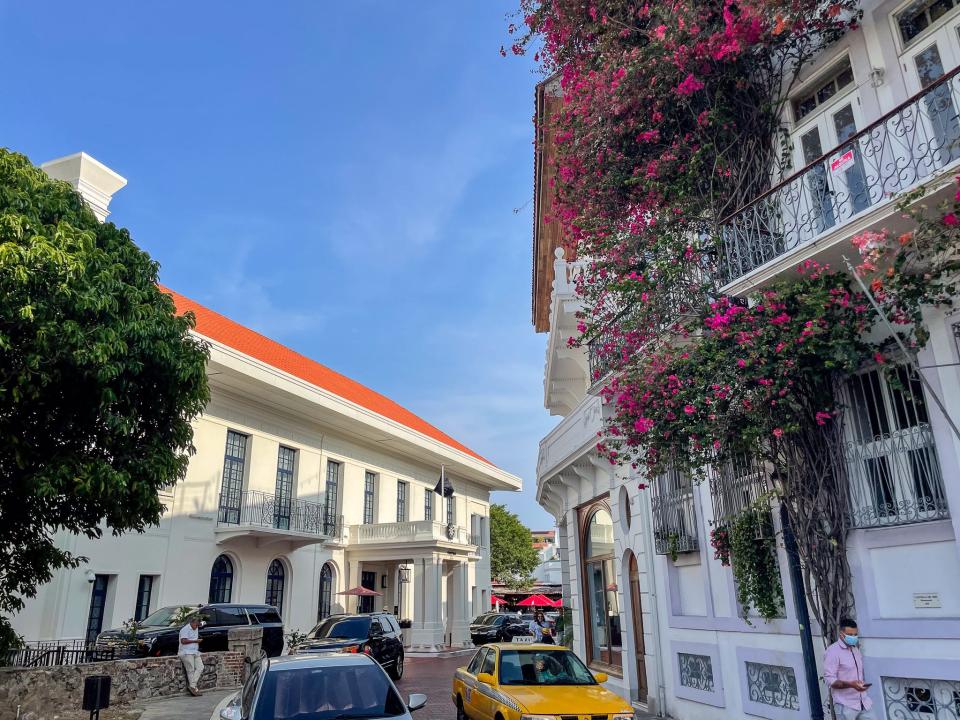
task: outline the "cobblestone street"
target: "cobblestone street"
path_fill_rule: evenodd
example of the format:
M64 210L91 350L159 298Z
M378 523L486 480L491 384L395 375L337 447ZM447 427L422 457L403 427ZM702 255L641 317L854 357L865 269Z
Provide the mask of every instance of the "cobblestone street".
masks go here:
M414 715L415 720L452 720L456 714L451 699L453 673L458 667L466 665L470 660L470 654L451 658L406 658L404 677L397 685L405 701L408 694L420 692L428 696L428 704Z

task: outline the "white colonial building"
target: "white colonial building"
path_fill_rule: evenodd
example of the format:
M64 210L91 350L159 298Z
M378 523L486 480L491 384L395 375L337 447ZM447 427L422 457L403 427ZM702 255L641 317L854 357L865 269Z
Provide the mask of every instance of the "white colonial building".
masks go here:
M287 630L308 631L319 619L334 612L385 609L411 621L410 643L420 649L469 644L468 623L474 615L490 608L489 492L520 489L520 481L391 400L175 292L169 291L179 311L196 314L195 334L209 344L211 401L194 425L196 450L184 480L163 495L167 509L159 525L142 533L113 537L107 528L101 541L63 534L58 541L73 554L89 558L80 568L59 572L13 621L15 629L28 640L87 638L163 606L215 602L271 603L280 608ZM126 181L83 153L43 165L51 176L71 181L103 220L111 196ZM357 585L376 590L381 596L359 600L338 594ZM443 465L455 495L445 498L434 492Z
M611 674L610 687L648 711L684 719L747 717L804 720L814 714L815 690L827 701L821 665L815 668L816 688L809 688L787 558L778 550L785 601L783 617L769 623L741 614L731 570L715 560L709 533L764 488L767 479L756 467L720 468L700 486L677 474L647 479L598 459L594 446L606 412L597 394L607 370L586 349L569 349L567 339L576 335L575 259L564 256L556 223L546 222L552 141L548 123L561 102L553 82L539 85L535 201L533 317L537 332L547 332L544 406L563 420L541 441L537 475L538 500L558 521L565 601L573 609L576 649L592 666ZM862 26L826 50L797 85L787 115L798 172L727 219L721 261L723 292L742 296L787 273L808 257L842 269L842 255L855 256L849 238L866 229L906 230L890 197L923 183L932 204L954 196L960 158L960 4L920 1L865 2ZM899 390L873 367L847 380L844 400L848 438L844 452L852 511L848 552L868 683L878 719L960 719L960 442L932 396L936 394L960 425L960 311L930 311L925 318L931 339L916 361L934 393L904 366ZM813 637L819 664L821 639Z

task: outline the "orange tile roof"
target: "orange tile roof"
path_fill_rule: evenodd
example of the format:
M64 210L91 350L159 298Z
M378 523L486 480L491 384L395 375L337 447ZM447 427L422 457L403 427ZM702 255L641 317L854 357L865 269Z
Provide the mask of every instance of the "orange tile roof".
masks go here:
M160 290L173 298L178 313L194 312L196 320L196 330L199 334L225 345L378 414L491 465L489 461L390 399L339 373L284 346L188 298L161 285Z

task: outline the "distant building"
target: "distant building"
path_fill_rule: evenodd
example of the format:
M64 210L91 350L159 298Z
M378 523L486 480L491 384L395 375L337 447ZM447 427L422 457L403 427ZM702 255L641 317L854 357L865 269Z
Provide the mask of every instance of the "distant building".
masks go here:
M306 631L329 613L384 608L412 621L411 642L422 648L469 644L470 618L490 607L489 500L491 490L519 490L521 481L384 396L171 290L178 313L195 312L195 334L209 344L210 403L194 424L195 452L184 480L161 494L168 509L159 524L143 533L94 540L62 533L58 545L90 560L76 569L59 571L13 620L14 629L28 640L95 639L100 631L164 606L211 602L268 603L279 607L287 630ZM88 156L79 154L43 165L50 175L73 183L101 219L105 218L111 196L126 180ZM361 584L382 594L357 601L337 594ZM455 495L445 499L433 492L443 464Z
M546 531L531 531L531 534L534 548L540 550L547 547L554 547L556 542L556 530L548 530Z

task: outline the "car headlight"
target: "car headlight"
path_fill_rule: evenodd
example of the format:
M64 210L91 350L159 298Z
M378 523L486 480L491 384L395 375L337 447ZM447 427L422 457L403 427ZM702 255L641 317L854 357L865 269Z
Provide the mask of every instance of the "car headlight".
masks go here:
M557 716L551 715L521 715L521 720L557 720Z

